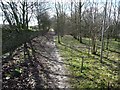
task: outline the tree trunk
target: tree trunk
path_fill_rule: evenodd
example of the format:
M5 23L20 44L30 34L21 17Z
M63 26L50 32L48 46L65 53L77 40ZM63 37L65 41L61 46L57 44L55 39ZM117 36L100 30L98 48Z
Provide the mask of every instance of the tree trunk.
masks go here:
M79 33L80 33L79 36L80 37L79 40L81 44L82 42L82 38L81 25L81 14L82 4L81 0L79 0L79 27L80 25L79 30L80 28Z
M95 37L92 37L92 54L96 54L96 46L95 43L96 45Z
M103 20L104 18L103 23L102 31L101 40L101 46L100 59L101 64L102 62L103 55L104 43L104 33L106 25L105 21L106 23L106 16L107 12L106 14L107 4L107 0L106 1L106 3L104 9L104 16Z
M88 58L90 54L90 39L89 37L89 41L88 52Z
M80 39L79 40L81 44L82 42L82 38L80 34Z
M107 37L107 41L106 48L108 51L109 39L109 34Z

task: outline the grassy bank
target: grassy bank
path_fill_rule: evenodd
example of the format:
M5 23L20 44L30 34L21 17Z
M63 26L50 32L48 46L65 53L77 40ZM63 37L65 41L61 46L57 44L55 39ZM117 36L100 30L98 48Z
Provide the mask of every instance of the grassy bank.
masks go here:
M120 41L119 43L115 41L110 42L109 46L112 51L110 50L105 50L104 53L103 63L100 63L100 59L99 54L100 48L98 48L98 52L97 50L98 55L94 55L90 53L89 57L88 54L88 40L90 39L84 38L83 40L83 44L80 44L79 41L75 40L72 36L64 36L60 44L57 43L57 36L56 39L56 43L58 48L61 55L64 59L64 62L69 65L67 66L70 71L72 76L74 76L74 78L70 78L70 83L72 87L81 89L82 88L91 88L89 89L96 88L104 88L102 89L109 88L120 88L119 71L120 73L120 54L113 51L115 50L119 51L119 48L116 46L120 44ZM82 74L81 72L82 56L83 58L83 65ZM106 58L106 54L108 54L108 58ZM101 42L97 41L98 45L99 43Z

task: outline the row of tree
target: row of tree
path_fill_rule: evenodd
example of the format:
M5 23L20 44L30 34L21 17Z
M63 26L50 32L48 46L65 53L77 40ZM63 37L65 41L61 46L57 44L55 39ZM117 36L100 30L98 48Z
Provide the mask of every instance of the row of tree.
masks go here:
M35 29L33 30L39 31L37 30L41 31L42 34L46 33L49 30L50 26L50 19L48 13L48 11L46 10L50 9L46 6L47 4L47 2L40 2L37 0L34 2L30 2L29 0L25 0L13 1L12 0L8 2L4 1L1 0L0 2L0 6L3 13L3 23L2 28L3 34L2 36L4 40L3 39L3 44L4 46L4 41L7 47L10 41L7 40L12 40L10 39L14 38L12 39L17 41L12 41L13 44L16 44L23 43L24 46L24 56L26 56L25 54L28 53L27 47L28 39L30 39L31 38L29 34L31 33L31 29L29 28ZM20 45L12 45L12 47L10 47L10 44L9 47L9 55L11 58L14 51L14 49L13 49ZM37 24L36 26L32 26L30 27L29 23L34 23L33 20L36 19ZM7 48L5 46L3 47ZM15 47L13 47L13 46L17 46ZM18 42L17 40L18 37ZM20 38L21 37L23 38ZM4 50L3 51L4 53Z
M45 2L39 2L38 0L34 2L29 2L29 0L20 0L17 2L15 2L11 0L10 2L6 2L1 0L1 5L0 5L2 12L3 10L3 15L4 21L3 19L3 24L9 24L9 25L13 30L13 26L18 32L21 30L27 30L29 29L29 25L27 25L31 22L33 22L33 19L36 19L38 23L38 26L36 26L40 29L38 30L44 30L49 28L50 26L50 20L47 10L50 8L46 7L47 3Z
M96 54L97 50L96 49L96 40L100 40L101 42L101 50L100 59L102 63L102 59L104 47L104 39L107 39L107 44L106 49L108 49L109 41L110 38L114 38L115 40L119 40L120 34L120 29L119 31L120 25L120 1L115 1L117 0L112 1L112 0L108 2L108 0L102 3L103 2L94 2L94 0L92 2L88 0L88 1L83 2L80 0L76 2L71 0L72 1L68 4L61 2L57 2L55 3L56 15L54 18L55 23L54 24L54 29L56 30L58 37L58 41L60 44L60 35L61 37L66 34L70 34L76 39L80 41L81 44L82 42L82 38L84 37L88 37L92 42L91 52L92 54ZM69 10L69 13L65 13L68 12ZM66 9L67 8L69 9Z
M29 23L34 19L36 19L38 24L39 25L30 28L34 29L39 30L44 30L47 32L50 28L51 22L52 20L52 25L58 36L58 41L60 44L61 39L65 34L69 34L71 35L81 43L83 42L82 38L84 37L88 37L92 42L92 46L88 48L91 49L92 54L96 54L97 50L96 45L96 40L100 40L101 42L101 63L102 61L102 55L104 48L104 39L107 39L107 44L106 49L108 49L109 41L110 38L114 38L115 40L119 40L120 34L120 29L119 31L120 25L120 1L114 0L113 2L112 0L108 2L108 0L102 3L100 2L96 2L88 0L83 2L80 0L79 1L71 0L71 2L65 3L63 1L54 3L54 8L56 13L53 18L50 19L50 15L48 15L48 10L51 8L49 7L51 4L47 2L38 1L38 0L34 2L28 2L28 0L21 0L17 2L14 2L11 0L11 2L6 2L1 0L1 5L0 5L4 15L3 14L4 19L3 23L8 23L10 27L10 30L15 30L18 32L20 32L22 30L29 30Z

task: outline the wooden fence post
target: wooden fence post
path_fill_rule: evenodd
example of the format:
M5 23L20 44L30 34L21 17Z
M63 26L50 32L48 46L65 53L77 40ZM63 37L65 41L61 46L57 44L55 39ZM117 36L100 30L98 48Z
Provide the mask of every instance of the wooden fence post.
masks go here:
M84 56L80 57L82 58L81 67L81 74L83 69L83 68Z

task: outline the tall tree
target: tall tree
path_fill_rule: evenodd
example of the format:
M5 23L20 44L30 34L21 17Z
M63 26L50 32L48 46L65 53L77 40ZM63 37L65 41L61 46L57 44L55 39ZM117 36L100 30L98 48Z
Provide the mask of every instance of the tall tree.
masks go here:
M82 33L81 24L82 26L81 22L81 18L82 14L81 16L82 10L82 5L83 7L81 0L79 0L79 40L81 44L82 42Z
M33 3L28 3L27 0L20 1L16 2L14 2L11 0L11 2L4 2L1 0L1 8L3 12L5 17L4 17L9 24L11 32L12 30L16 30L18 33L16 34L22 34L18 32L21 32L23 30L29 30L28 28L28 24L32 16L32 13ZM26 41L24 44L24 55L25 57L25 53L27 49L27 46ZM11 49L10 53L9 57L10 56L11 59L12 53L13 52ZM24 36L25 41L26 39L29 38L26 36L28 35ZM11 36L12 38L12 35Z
M57 23L56 22L57 26L56 24L57 28L56 29L58 37L58 43L60 43L60 40L63 35L64 35L65 21L65 15L64 6L63 2L59 3L61 2L55 2L56 15L56 19Z
M104 9L104 12L103 23L101 35L101 50L100 57L100 61L102 64L103 55L104 43L104 32L106 29L106 21L107 9L107 0L106 1Z
M49 3L45 2L40 2L37 0L34 4L35 8L35 12L34 13L36 17L38 24L39 31L40 30L46 30L44 29L50 26L50 21L49 16L47 10L50 9L50 8L45 5Z

